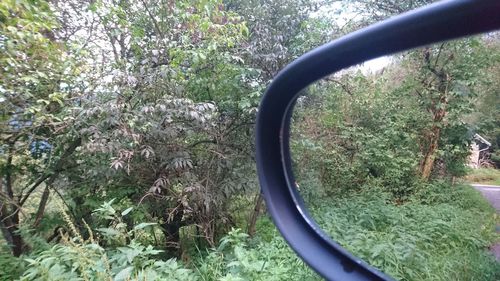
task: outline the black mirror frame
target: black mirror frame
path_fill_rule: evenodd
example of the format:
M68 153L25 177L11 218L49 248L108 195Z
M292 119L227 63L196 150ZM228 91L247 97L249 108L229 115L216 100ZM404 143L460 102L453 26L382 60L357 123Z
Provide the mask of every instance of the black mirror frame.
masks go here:
M256 157L259 180L268 210L275 224L285 239L298 255L312 268L326 279L343 281L360 280L393 280L392 278L372 267L343 248L325 234L309 215L300 196L297 192L294 184L289 147L289 134L291 114L299 92L313 82L337 71L363 62L378 57L437 42L490 31L500 28L500 0L449 0L430 5L403 14L352 33L317 48L305 54L290 64L277 75L262 98L257 117L256 130Z

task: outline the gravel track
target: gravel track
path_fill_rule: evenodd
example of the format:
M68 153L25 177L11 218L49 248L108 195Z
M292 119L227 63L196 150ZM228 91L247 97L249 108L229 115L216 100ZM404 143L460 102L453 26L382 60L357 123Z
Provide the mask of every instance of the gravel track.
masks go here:
M476 189L481 192L481 193L496 210L500 215L500 186L484 185L472 184L472 186ZM493 245L490 247L490 251L491 251L498 261L500 261L500 243L496 243L498 244ZM497 226L497 232L499 231L500 227L500 226Z

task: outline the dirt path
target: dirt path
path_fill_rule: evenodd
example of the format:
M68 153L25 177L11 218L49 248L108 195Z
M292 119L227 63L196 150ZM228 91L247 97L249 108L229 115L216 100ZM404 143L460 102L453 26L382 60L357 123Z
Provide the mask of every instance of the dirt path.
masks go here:
M473 187L482 193L482 194L490 203L497 211L499 214L500 212L500 186L484 185L480 185L472 184Z
M482 193L482 194L490 203L496 210L500 215L500 186L483 185L473 184L472 185L473 187ZM496 259L500 261L500 243L491 246L490 249L496 258ZM497 226L497 233L500 229L500 226Z

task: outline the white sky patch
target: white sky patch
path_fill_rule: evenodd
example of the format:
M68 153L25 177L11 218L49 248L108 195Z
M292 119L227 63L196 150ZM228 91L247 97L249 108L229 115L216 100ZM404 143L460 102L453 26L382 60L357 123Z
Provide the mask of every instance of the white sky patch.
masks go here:
M392 62L392 58L389 56L385 56L367 61L361 64L359 67L364 74L373 73L374 73L380 70L388 65Z
M362 16L363 11L358 5L348 4L340 2L335 2L328 5L323 6L319 9L311 14L311 18L328 18L335 22L340 28L352 21L359 20Z
M361 20L363 16L363 11L361 7L357 5L347 5L341 2L336 2L322 7L317 11L311 14L311 17L316 18L328 18L332 20L335 24L341 28L351 22ZM390 64L392 60L391 56L385 56L370 60L358 65L354 66L353 69L360 69L363 74L366 75L379 71Z

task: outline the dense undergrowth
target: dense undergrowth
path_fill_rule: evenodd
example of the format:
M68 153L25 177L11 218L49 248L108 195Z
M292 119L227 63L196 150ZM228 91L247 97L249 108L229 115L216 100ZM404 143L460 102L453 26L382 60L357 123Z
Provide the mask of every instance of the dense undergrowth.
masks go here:
M310 208L318 223L343 246L369 263L399 280L498 280L500 276L500 265L486 250L498 238L494 231L497 216L489 205L476 191L465 185L450 186L444 183L429 186L423 191L414 195L409 201L403 204L394 204L388 194L378 190L365 190L333 199L320 199ZM258 221L258 234L251 239L239 229L235 229L222 239L218 247L210 250L200 250L194 246L190 259L184 262L174 259L160 260L161 252L147 245L147 235L156 225L144 223L138 224L128 232L120 220L129 215L130 209L120 212L110 204L105 204L95 214L108 220L103 221L107 227L93 230L94 235L85 240L77 233L66 237L58 245L45 245L45 249L17 259L6 256L0 256L4 276L2 280L18 279L23 280L322 280L291 251L267 216Z
M496 238L494 232L495 221L497 217L478 192L466 186L451 186L443 185L432 186L427 190L416 195L407 203L400 205L391 204L389 195L382 192L374 192L358 194L333 201L321 202L312 210L317 216L318 223L342 245L372 265L400 280L499 280L500 267L485 250Z

